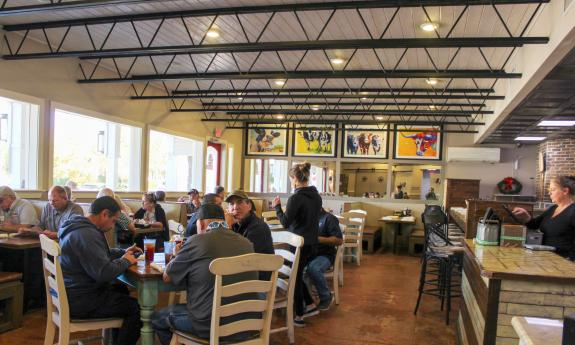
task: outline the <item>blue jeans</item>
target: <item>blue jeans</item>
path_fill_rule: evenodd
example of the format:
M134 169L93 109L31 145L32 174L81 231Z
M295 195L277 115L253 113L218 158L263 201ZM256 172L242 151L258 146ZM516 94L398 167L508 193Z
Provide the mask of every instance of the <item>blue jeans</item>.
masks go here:
M324 276L324 273L329 270L332 265L329 258L326 256L315 256L309 263L307 267L307 273L311 279L316 288L321 301L325 301L331 299L331 293L326 280Z
M190 333L193 333L193 328L188 316L189 314L187 310L186 304L175 304L155 312L152 314L151 321L152 326L162 345L169 345L172 337L172 329Z

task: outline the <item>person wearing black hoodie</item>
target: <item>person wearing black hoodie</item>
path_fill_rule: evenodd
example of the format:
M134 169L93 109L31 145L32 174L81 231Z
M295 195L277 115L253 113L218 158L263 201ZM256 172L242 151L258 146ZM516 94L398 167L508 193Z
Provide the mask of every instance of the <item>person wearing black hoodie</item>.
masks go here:
M277 217L285 229L304 238L304 244L301 249L295 286L294 297L294 306L295 314L294 325L301 327L306 326L303 317L305 308L304 303L304 294L303 269L308 264L308 260L315 255L316 245L318 241L319 221L320 212L322 207L322 200L317 190L314 186L309 186L309 180L311 165L308 161L304 163L296 164L289 170L289 175L291 183L294 188L294 194L289 197L286 207L286 212L284 213L281 207L281 201L278 195L274 200L274 206Z
M141 325L139 305L137 300L129 296L126 286L112 285L116 278L137 261L134 254L142 250L134 246L127 249L109 249L104 233L112 229L120 214L120 207L112 197L105 196L97 199L92 203L88 217L77 215L72 216L61 225L58 234L61 251L60 263L62 268L71 318L80 319L114 318L119 317L123 318L122 327L113 334L114 344L131 345L136 344L139 338Z

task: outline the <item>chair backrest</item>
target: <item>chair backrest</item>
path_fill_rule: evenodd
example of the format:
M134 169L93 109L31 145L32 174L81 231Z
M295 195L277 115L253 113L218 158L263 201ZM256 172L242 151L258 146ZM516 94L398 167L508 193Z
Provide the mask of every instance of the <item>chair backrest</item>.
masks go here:
M284 263L279 270L281 274L277 279L277 287L286 293L288 300L288 304L292 302L295 287L295 283L299 262L301 248L303 245L304 241L303 237L297 235L287 231L274 231L272 234L272 238L275 246L285 244L296 248L294 253L284 248L275 248L275 254L280 256L284 259ZM287 263L291 264L289 267Z
M43 270L47 300L47 322L53 322L58 326L69 323L70 319L68 302L64 282L63 275L60 264L61 249L57 242L48 238L47 236L42 234L40 238L42 253Z
M281 222L277 219L277 215L275 211L264 211L266 212L262 212L262 218L267 224L272 225L281 224Z
M210 344L219 344L219 338L246 331L259 331L259 337L255 339L250 339L248 344L268 344L270 332L273 306L275 295L278 270L283 265L283 259L280 255L260 254L247 254L239 256L214 259L211 263L209 269L215 276L215 284L210 335ZM246 272L261 272L259 271L272 272L270 280L248 280L228 285L223 285L223 277ZM220 318L228 316L236 315L243 313L261 313L262 317L232 322L225 325L220 325ZM257 299L248 299L233 303L222 305L222 299L247 293L266 294L265 300Z

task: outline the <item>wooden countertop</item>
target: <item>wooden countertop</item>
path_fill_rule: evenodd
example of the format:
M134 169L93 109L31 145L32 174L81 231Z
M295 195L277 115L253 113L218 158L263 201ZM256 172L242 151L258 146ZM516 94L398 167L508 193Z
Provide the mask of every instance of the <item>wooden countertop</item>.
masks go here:
M514 248L495 246L483 246L475 244L473 239L466 239L464 243L467 254L471 256L474 261L478 266L482 276L487 278L494 279L526 280L537 281L551 281L575 283L575 263L568 260L552 252L546 251L533 251L522 248Z
M516 317L518 316L512 318L512 324L514 329L520 338L522 342L521 344L530 345L561 345L562 341L563 321L558 320L528 317Z

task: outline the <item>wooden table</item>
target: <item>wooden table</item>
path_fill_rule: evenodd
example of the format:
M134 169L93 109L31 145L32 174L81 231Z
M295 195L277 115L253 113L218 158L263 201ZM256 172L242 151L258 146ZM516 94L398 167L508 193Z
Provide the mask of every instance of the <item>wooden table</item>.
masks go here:
M36 286L36 293L31 293L34 288L33 284L32 269L30 260L31 252L40 252L40 242L39 238L23 237L13 237L4 238L0 239L0 248L11 251L16 251L22 255L21 268L20 270L23 276L24 292L24 312L27 311L31 295L35 298L37 303L42 306L45 301L44 298L44 290L42 286ZM11 264L17 265L16 261ZM11 255L8 257L12 258L15 256ZM40 280L38 285L42 285ZM40 265L41 261L37 263Z
M402 224L412 225L416 223L414 216L400 217L396 218L392 216L384 216L378 220L387 224L394 224L393 230L393 252L396 253L398 252L397 247L397 237L402 235Z
M154 332L150 323L152 314L158 302L158 296L161 291L179 291L173 284L163 282L162 273L148 266L146 266L144 260L140 260L137 265L130 266L128 270L117 278L125 284L136 289L138 293L138 300L140 307L143 326L141 330L141 345L154 345ZM155 253L154 262L164 268L164 253Z
M163 227L164 226L149 226L151 227L143 228L136 227L136 235L146 234L162 232L164 230Z
M519 345L561 345L562 341L563 325L563 321L559 320L541 318L525 317L513 317L511 321L514 329L518 335L520 339Z
M269 227L271 231L283 231L287 230L282 226L284 225L278 224L268 224L268 228Z

